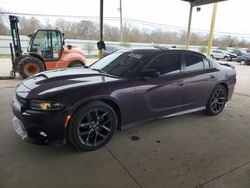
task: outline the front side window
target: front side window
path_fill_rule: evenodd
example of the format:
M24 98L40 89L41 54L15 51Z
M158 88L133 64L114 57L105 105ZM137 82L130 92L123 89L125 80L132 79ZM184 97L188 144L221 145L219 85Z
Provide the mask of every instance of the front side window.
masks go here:
M200 57L195 55L187 54L186 53L185 58L186 64L185 71L191 71L200 70L204 69L204 65L203 58Z
M181 59L179 54L165 54L167 55L162 55L158 57L149 65L147 69L150 70L154 70L158 72L159 72L160 75L164 75L171 74L180 73L181 71Z

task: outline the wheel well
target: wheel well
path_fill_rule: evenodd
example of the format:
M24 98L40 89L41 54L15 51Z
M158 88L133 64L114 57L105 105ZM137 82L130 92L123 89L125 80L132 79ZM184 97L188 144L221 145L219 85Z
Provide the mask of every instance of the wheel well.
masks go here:
M226 89L227 95L229 93L229 89L227 83L223 82L219 84L217 84L222 86Z
M118 122L118 124L117 129L120 130L121 130L121 114L119 106L113 101L108 99L102 99L104 100L99 100L111 106L114 110L117 116Z
M86 66L84 62L80 60L74 60L70 62L68 66L68 67L72 66L72 64L76 63L80 63L85 67Z
M100 99L98 100L93 100L85 102L80 105L75 109L73 110L72 115L78 110L84 106L90 103L100 101L105 103L112 107L116 114L117 115L118 123L117 129L120 130L121 130L121 114L119 106L113 101L109 99Z

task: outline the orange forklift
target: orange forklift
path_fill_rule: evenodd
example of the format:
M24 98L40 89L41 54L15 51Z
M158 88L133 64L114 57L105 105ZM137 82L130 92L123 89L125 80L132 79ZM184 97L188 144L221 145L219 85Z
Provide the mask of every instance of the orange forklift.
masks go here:
M21 77L26 78L40 72L53 69L62 68L73 67L86 66L86 58L82 50L76 46L70 45L65 46L64 39L65 41L64 35L60 30L52 29L38 29L33 33L29 35L30 39L28 48L27 53L23 53L21 45L19 32L18 25L18 17L10 15L9 17L10 23L11 32L13 43L14 44L10 43L11 56L12 60L12 65L11 78L15 77L17 71Z

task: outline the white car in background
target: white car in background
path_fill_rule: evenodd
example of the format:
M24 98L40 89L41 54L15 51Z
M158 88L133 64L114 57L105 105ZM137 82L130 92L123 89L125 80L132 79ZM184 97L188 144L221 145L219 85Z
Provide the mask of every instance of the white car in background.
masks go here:
M237 58L237 55L224 50L212 50L211 58L212 56L212 58L217 60L224 59L226 61L231 61Z

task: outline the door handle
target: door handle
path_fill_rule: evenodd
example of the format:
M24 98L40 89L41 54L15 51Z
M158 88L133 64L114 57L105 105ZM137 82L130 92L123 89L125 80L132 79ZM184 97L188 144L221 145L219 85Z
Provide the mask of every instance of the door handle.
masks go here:
M212 79L215 79L215 76L214 75L210 75L211 80Z
M176 85L180 86L183 86L184 85L184 81L180 81L176 83L178 84Z

